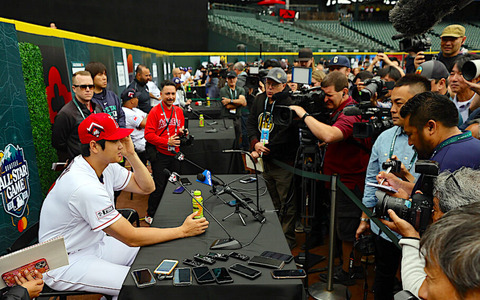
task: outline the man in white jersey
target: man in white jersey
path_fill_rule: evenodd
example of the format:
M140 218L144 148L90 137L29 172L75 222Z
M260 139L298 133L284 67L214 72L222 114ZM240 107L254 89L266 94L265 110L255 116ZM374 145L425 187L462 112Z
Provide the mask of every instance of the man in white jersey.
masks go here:
M114 191L122 190L142 194L149 194L154 190L155 186L150 174L135 152L133 144L129 136L133 129L121 129L110 115L103 113L89 115L78 127L80 141L82 145L82 154L76 157L57 180L44 201L40 215L39 242L60 236L64 237L69 259L69 265L47 272L44 276L45 283L55 290L68 291L85 291L111 295L116 299L140 246L148 245L200 234L206 231L209 222L204 219L193 220L194 214L189 215L181 226L174 228L134 227L122 216L114 208ZM130 172L118 164L124 155L135 171Z
M147 166L147 158L145 144L146 146L146 141L144 135L144 129L146 125L147 118L147 114L141 110L137 108L138 104L138 97L140 93L131 88L127 88L122 92L121 97L123 104L122 108L125 115L125 127L134 129L130 136L134 145L136 151L141 161Z

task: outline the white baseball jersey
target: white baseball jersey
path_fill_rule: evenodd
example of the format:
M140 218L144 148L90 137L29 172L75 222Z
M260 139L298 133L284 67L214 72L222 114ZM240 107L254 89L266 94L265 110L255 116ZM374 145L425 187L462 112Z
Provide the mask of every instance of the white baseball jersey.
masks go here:
M121 190L126 187L131 177L131 172L127 170L115 162L107 166L102 174L103 184L96 175L95 171L80 154L74 160L60 176L44 201L40 215L39 240L41 242L59 236L64 236L67 252L72 253L89 247L96 244L103 239L106 235L102 230L120 219L121 215L116 210L114 206L114 191Z
M130 135L133 143L137 152L145 152L145 147L146 141L144 137L144 128L139 129L139 126L143 120L147 117L147 114L141 110L137 108L129 109L131 108L123 107L122 108L125 114L126 128L133 128L134 130Z

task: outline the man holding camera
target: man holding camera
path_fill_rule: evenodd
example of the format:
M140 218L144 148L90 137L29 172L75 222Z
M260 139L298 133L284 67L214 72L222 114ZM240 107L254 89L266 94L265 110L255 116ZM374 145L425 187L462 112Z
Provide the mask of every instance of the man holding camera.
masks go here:
M270 195L274 204L275 208L278 212L284 234L291 249L296 246L294 227L295 227L295 209L296 205L292 183L294 174L276 165L272 160L275 159L293 166L298 145L298 129L294 126L290 126L279 124L275 120L280 117L276 113L275 107L293 104L292 99L283 92L287 88L287 74L280 68L276 67L271 69L266 76L266 91L258 95L255 99L252 105L247 125L247 129L252 151L251 155L255 158L263 157L264 171L263 175Z
M418 159L429 159L439 163L440 171L448 170L454 171L463 166L469 167L475 169L479 169L480 165L480 140L473 138L470 131L463 132L458 129L458 114L451 112L455 110L455 104L446 97L437 93L429 92L425 92L416 95L407 102L402 108L400 114L404 121L404 129L409 138L409 144L413 145L418 154ZM403 190L400 195L404 198L416 191L422 186L423 176L420 177L415 184L410 182L403 181L390 173L381 172L377 177L379 181L385 178L387 184L398 190Z
M440 47L441 49L437 60L441 62L446 66L448 71L452 71L456 59L463 54L461 50L462 50L462 46L465 42L466 38L465 33L465 28L460 25L454 24L446 27L443 31L440 37L441 39ZM425 56L422 50L416 54L414 62L416 70L419 66L419 65L425 62Z
M391 111L393 127L381 133L376 140L373 146L367 170L366 183L377 183L376 176L382 169L382 165L394 157L390 164L392 172L403 175L403 180L413 182L418 178L418 174L412 172L417 158L417 155L413 147L408 144L408 137L403 130L404 121L400 114L401 107L411 98L417 94L430 90L430 82L425 78L419 75L409 74L397 81L395 86L392 91L391 99L392 104ZM356 233L357 240L369 227L376 235L375 243L376 247L375 264L376 268L375 279L375 299L392 299L393 295L394 281L399 265L401 253L399 250L385 234L380 232L379 228L375 223L371 223L367 215L362 213L361 221ZM378 188L365 184L364 196L362 201L365 206L372 209L376 206L378 200L375 195ZM396 164L402 168L393 169Z
M439 255L452 255L451 251L460 253L462 248L458 241L452 241L460 234L471 234L460 228L462 223L471 223L478 233L480 204L480 191L476 185L480 180L480 171L467 168L461 168L453 173L446 171L439 174L434 183L433 212L430 219L435 223L429 227L420 241L420 235L411 224L397 215L392 209L387 210L391 221L381 220L385 225L404 236L399 243L402 248L402 280L403 288L411 292L422 299L459 299L449 293L445 293L443 298L438 298L438 288L432 289L432 282L436 282L435 277L430 280L426 280L427 274L439 267L443 264L453 262L458 266L461 265L456 259L438 260ZM459 215L467 212L462 220L448 221L451 225L458 224L459 228L452 232L445 232L435 237L436 240L448 237L449 242L433 252L429 251L420 252L420 243L424 249L426 244L432 243L432 233L439 224L444 224L451 214ZM472 250L471 247L476 247L474 241L479 240L470 238L464 246L470 253L457 256L472 257L472 252L477 254L478 250ZM463 266L478 267L473 261ZM454 277L467 275L459 270ZM452 292L451 285L445 280L446 285ZM457 281L450 276L450 284ZM471 283L471 279L464 278L465 282ZM431 260L432 255L437 257L436 261ZM476 299L466 297L466 292L463 299ZM425 257L428 262L425 269ZM442 249L442 254L436 252ZM477 289L480 282L476 282ZM469 275L476 273L468 272ZM458 290L455 292L463 292Z
M188 134L184 129L184 116L181 108L173 104L176 98L176 87L174 83L167 80L162 83L161 97L162 102L153 108L148 116L145 128L145 138L148 143L146 147L147 154L151 164L155 185L155 191L151 193L148 202L147 215L144 220L151 225L154 215L162 197L168 179L166 174L162 171L166 168L172 171L179 171L180 166L179 161L175 159L175 154L179 151L180 141L180 136Z
M342 111L345 107L356 103L348 94L348 80L343 72L331 72L324 79L321 84L322 89L325 94L325 106L333 111L330 116L330 125L320 122L306 112L304 108L294 105L289 107L301 118L316 137L327 144L327 149L325 155L323 172L327 175L338 174L342 182L358 197L362 197L365 179L365 174L368 163L371 145L371 139L361 139L353 137L353 123L362 122L361 116L345 116ZM346 285L352 285L356 282L348 275L349 265L349 256L353 248L356 230L359 226L361 210L340 190L337 194L336 215L336 231L338 238L342 241L343 267L335 269L334 278L336 282Z

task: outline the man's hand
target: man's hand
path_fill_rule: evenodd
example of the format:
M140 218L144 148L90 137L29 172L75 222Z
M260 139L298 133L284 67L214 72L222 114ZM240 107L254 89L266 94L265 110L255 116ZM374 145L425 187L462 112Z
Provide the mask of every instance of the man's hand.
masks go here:
M290 109L296 112L297 116L301 118L302 117L303 117L306 112L305 109L299 106L295 105L293 105L289 106Z
M270 151L270 149L266 147L263 143L264 142L257 142L255 145L255 151L259 154L268 154Z
M393 221L389 221L382 219L379 220L390 229L398 233L404 237L420 238L419 234L411 224L404 220L398 217L395 212L391 209L388 209L389 218Z
M381 171L376 177L377 180L379 184L383 184L383 185L390 186L397 190L402 187L402 180L393 174L391 173L386 173L385 171Z
M178 135L173 135L175 136L171 136L168 140L168 144L169 146L173 146L177 147L180 146L180 140Z
M412 175L403 163L404 162L400 162L401 164L401 168L399 173L392 172L393 174L402 179L410 182L414 182L415 180L414 176ZM391 159L387 159L387 162L389 162L393 160L397 160L398 162L398 159L396 155L392 155Z
M370 231L370 223L365 221L361 221L355 235L355 236L357 240L360 236L361 235L368 231Z
M185 103L185 105L189 105L193 102L192 101L191 99L187 99Z
M208 227L209 222L207 221L205 217L203 217L199 219L194 219L194 217L199 213L197 212L190 214L185 220L181 227L181 229L183 233L183 237L189 237L198 235L204 233Z
M414 60L414 65L416 70L419 66L421 64L424 62L425 62L425 58L424 53L425 52L422 51L418 52Z
M26 269L25 273L25 277L21 276L22 275L16 276L15 277L16 284L22 286L27 289L28 292L31 300L32 299L38 297L44 286L43 275L35 269L34 273L35 279Z
M265 92L265 86L263 82L261 81L259 81L259 87L261 91L261 92Z
M230 104L231 99L225 98L227 97L222 97L222 98L221 102L223 106L227 106L226 105Z
M123 145L123 149L122 147L121 152L123 156L128 158L131 155L135 154L135 150L133 142L130 136L128 136L120 140Z
M389 58L385 53L378 53L377 56L379 60L384 61L386 65L392 65L392 61Z

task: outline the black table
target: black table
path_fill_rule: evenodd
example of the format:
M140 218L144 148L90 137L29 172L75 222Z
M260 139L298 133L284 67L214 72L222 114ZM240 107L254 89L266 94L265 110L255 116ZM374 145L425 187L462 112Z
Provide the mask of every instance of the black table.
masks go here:
M254 267L262 272L261 276L254 280L250 280L231 272L234 283L221 285L215 283L198 285L194 278L192 286L182 287L174 287L171 280L157 281L156 285L141 289L137 288L130 274L126 277L118 299L230 299L246 299L250 300L261 299L301 299L305 296L301 279L276 280L271 277L271 269L259 267ZM234 251L250 256L259 255L266 250L274 251L286 254L290 253L288 246L268 193L260 198L261 207L266 209L265 216L267 220L263 226L253 218L249 212L242 209L248 216L246 220L247 226L243 226L239 218L234 216L222 222L223 217L233 211L233 208L223 204L220 200L213 196L209 198L209 187L194 181L194 176L187 176L193 184L189 188L202 190L205 205L227 229L233 236L243 244L250 242L262 227L258 236L252 244L243 249L235 250L216 250L227 254ZM195 253L205 254L209 252L209 247L214 240L227 237L224 231L205 213L210 224L206 233L199 236L176 240L160 244L144 247L139 252L132 266L132 270L146 267L153 271L162 260L167 258L180 260L178 267L188 267L180 263L184 258L192 258ZM185 192L179 195L171 194L176 186L169 184L166 188L153 222L152 227L175 227L181 225L185 217L192 212L192 206L191 197ZM218 261L209 268L228 267L241 261L231 258L225 262ZM243 184L236 182L231 187L241 187L245 189L255 189L255 183ZM225 175L221 177L226 183L242 175ZM295 264L292 260L284 269L295 269ZM225 200L230 201L229 195L221 195ZM260 191L266 185L261 180ZM251 198L256 199L252 194Z
M209 170L214 174L235 174L244 172L243 162L240 154L225 154L221 150L231 149L235 149L236 145L235 140L235 134L233 126L233 121L230 119L216 119L214 120L205 120L205 127L199 127L199 120L190 120L188 125L190 134L194 135L194 141L192 146L181 147L181 152L185 154L185 158ZM180 174L188 174L193 175L204 171L184 160L181 164ZM215 128L218 132L206 132ZM218 124L210 125L212 121L214 121Z
M223 117L222 116L222 110L223 106L219 100L210 100L210 106L205 105L207 104L206 100L204 100L192 99L192 102L191 107L193 111L194 112L189 112L186 110L184 111L184 115L190 119L197 119L199 118L199 114L203 114L205 119L205 120L213 118L214 119ZM202 105L195 105L196 101L202 102Z

